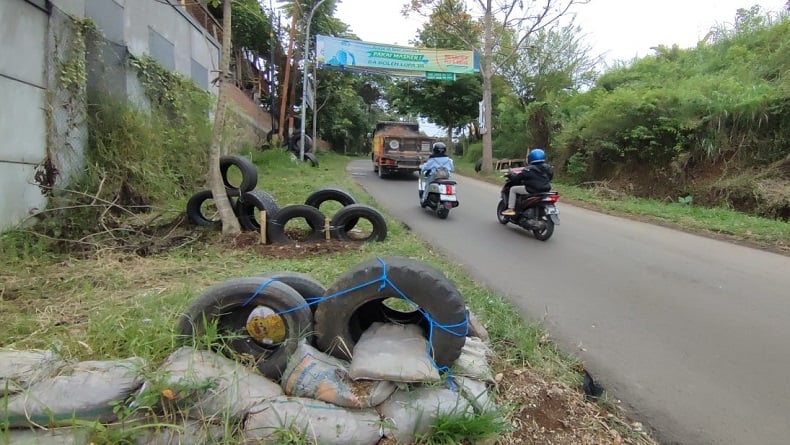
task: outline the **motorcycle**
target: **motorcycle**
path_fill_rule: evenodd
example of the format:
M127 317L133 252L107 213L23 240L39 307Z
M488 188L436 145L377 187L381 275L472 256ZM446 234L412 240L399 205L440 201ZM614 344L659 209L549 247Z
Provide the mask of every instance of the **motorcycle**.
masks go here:
M555 226L560 224L559 217L559 211L556 205L560 195L555 191L534 193L523 195L517 195L515 210L516 214L512 216L501 215L507 207L510 188L515 184L508 180L503 186L500 193L500 200L497 206L497 218L500 224L512 223L532 232L536 239L546 241L552 236Z
M449 213L452 208L458 207L459 203L456 194L456 182L449 179L449 174L445 168L439 168L431 175L420 169L418 183L418 192L421 207L433 210L440 219L446 219Z

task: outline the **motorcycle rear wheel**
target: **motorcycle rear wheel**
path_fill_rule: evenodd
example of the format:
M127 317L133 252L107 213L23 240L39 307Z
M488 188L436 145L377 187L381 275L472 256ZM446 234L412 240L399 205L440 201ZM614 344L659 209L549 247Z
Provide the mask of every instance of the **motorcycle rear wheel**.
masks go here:
M544 215L542 218L546 225L544 229L533 230L533 234L535 238L541 241L545 241L549 239L552 235L554 230L554 222L549 218Z

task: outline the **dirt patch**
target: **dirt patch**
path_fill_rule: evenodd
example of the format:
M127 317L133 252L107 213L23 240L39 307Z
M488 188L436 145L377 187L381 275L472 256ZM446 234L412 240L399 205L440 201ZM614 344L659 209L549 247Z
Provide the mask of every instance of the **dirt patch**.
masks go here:
M262 244L260 234L252 232L244 232L229 239L223 246L228 249L239 249L244 248L251 249L263 256L280 259L294 259L328 255L339 252L346 252L361 249L363 243L350 241L331 240L313 241L297 241L290 243Z
M514 430L497 440L499 444L552 444L556 445L587 444L655 444L639 422L630 422L603 409L595 403L588 402L582 392L545 379L529 369L514 369L502 370L498 375L498 391L503 402L515 408L509 420Z

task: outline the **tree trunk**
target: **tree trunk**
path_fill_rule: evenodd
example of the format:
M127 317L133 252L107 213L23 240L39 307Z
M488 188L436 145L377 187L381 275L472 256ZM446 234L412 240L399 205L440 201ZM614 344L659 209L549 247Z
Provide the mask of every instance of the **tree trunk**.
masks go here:
M483 96L485 131L483 135L482 164L482 172L487 173L493 173L492 136L492 129L491 112L492 104L493 48L493 31L492 0L487 0L484 21L484 51L482 63L483 79Z
M450 156L454 155L454 145L452 141L453 125L453 123L450 123L447 128L447 152L448 156Z
M220 170L220 161L222 140L228 96L228 89L230 85L231 31L231 0L223 0L223 33L219 82L219 91L214 121L209 161L209 180L214 202L220 215L223 235L234 235L241 232L240 225L228 198Z

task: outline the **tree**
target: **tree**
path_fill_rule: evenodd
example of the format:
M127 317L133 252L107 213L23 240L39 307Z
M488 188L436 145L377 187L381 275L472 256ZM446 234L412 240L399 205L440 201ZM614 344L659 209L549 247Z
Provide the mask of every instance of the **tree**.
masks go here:
M223 29L219 83L219 91L214 121L211 146L209 155L209 181L213 199L221 218L223 235L233 235L241 232L240 225L228 198L220 170L220 163L222 138L228 99L228 89L232 81L230 71L231 45L231 0L223 0Z
M430 121L446 128L448 142L452 140L453 130L473 120L478 115L478 104L481 93L480 77L476 75L458 75L454 82L429 80L398 81L390 91L389 96L392 106L402 114L412 113L424 116ZM480 29L467 12L464 4L459 0L443 0L432 13L429 20L419 32L417 44L424 47L448 49L462 49L468 45L464 42L479 41ZM445 21L451 16L455 27L449 27Z
M588 3L588 0L520 0L468 0L479 7L482 14L483 32L482 48L479 42L466 41L467 47L482 54L481 65L483 84L484 121L487 127L483 137L483 152L482 167L484 172L492 172L492 123L491 119L492 103L492 80L495 73L499 72L502 66L518 53L530 36L552 25L565 16L573 5ZM428 10L442 12L441 4L448 0L413 0L404 10L405 14L413 13L424 14ZM452 15L444 15L443 22L448 29L463 30L463 23L456 23ZM508 33L495 33L494 25L495 19L502 30L509 30L513 34L509 45L501 44L503 38L508 37Z

